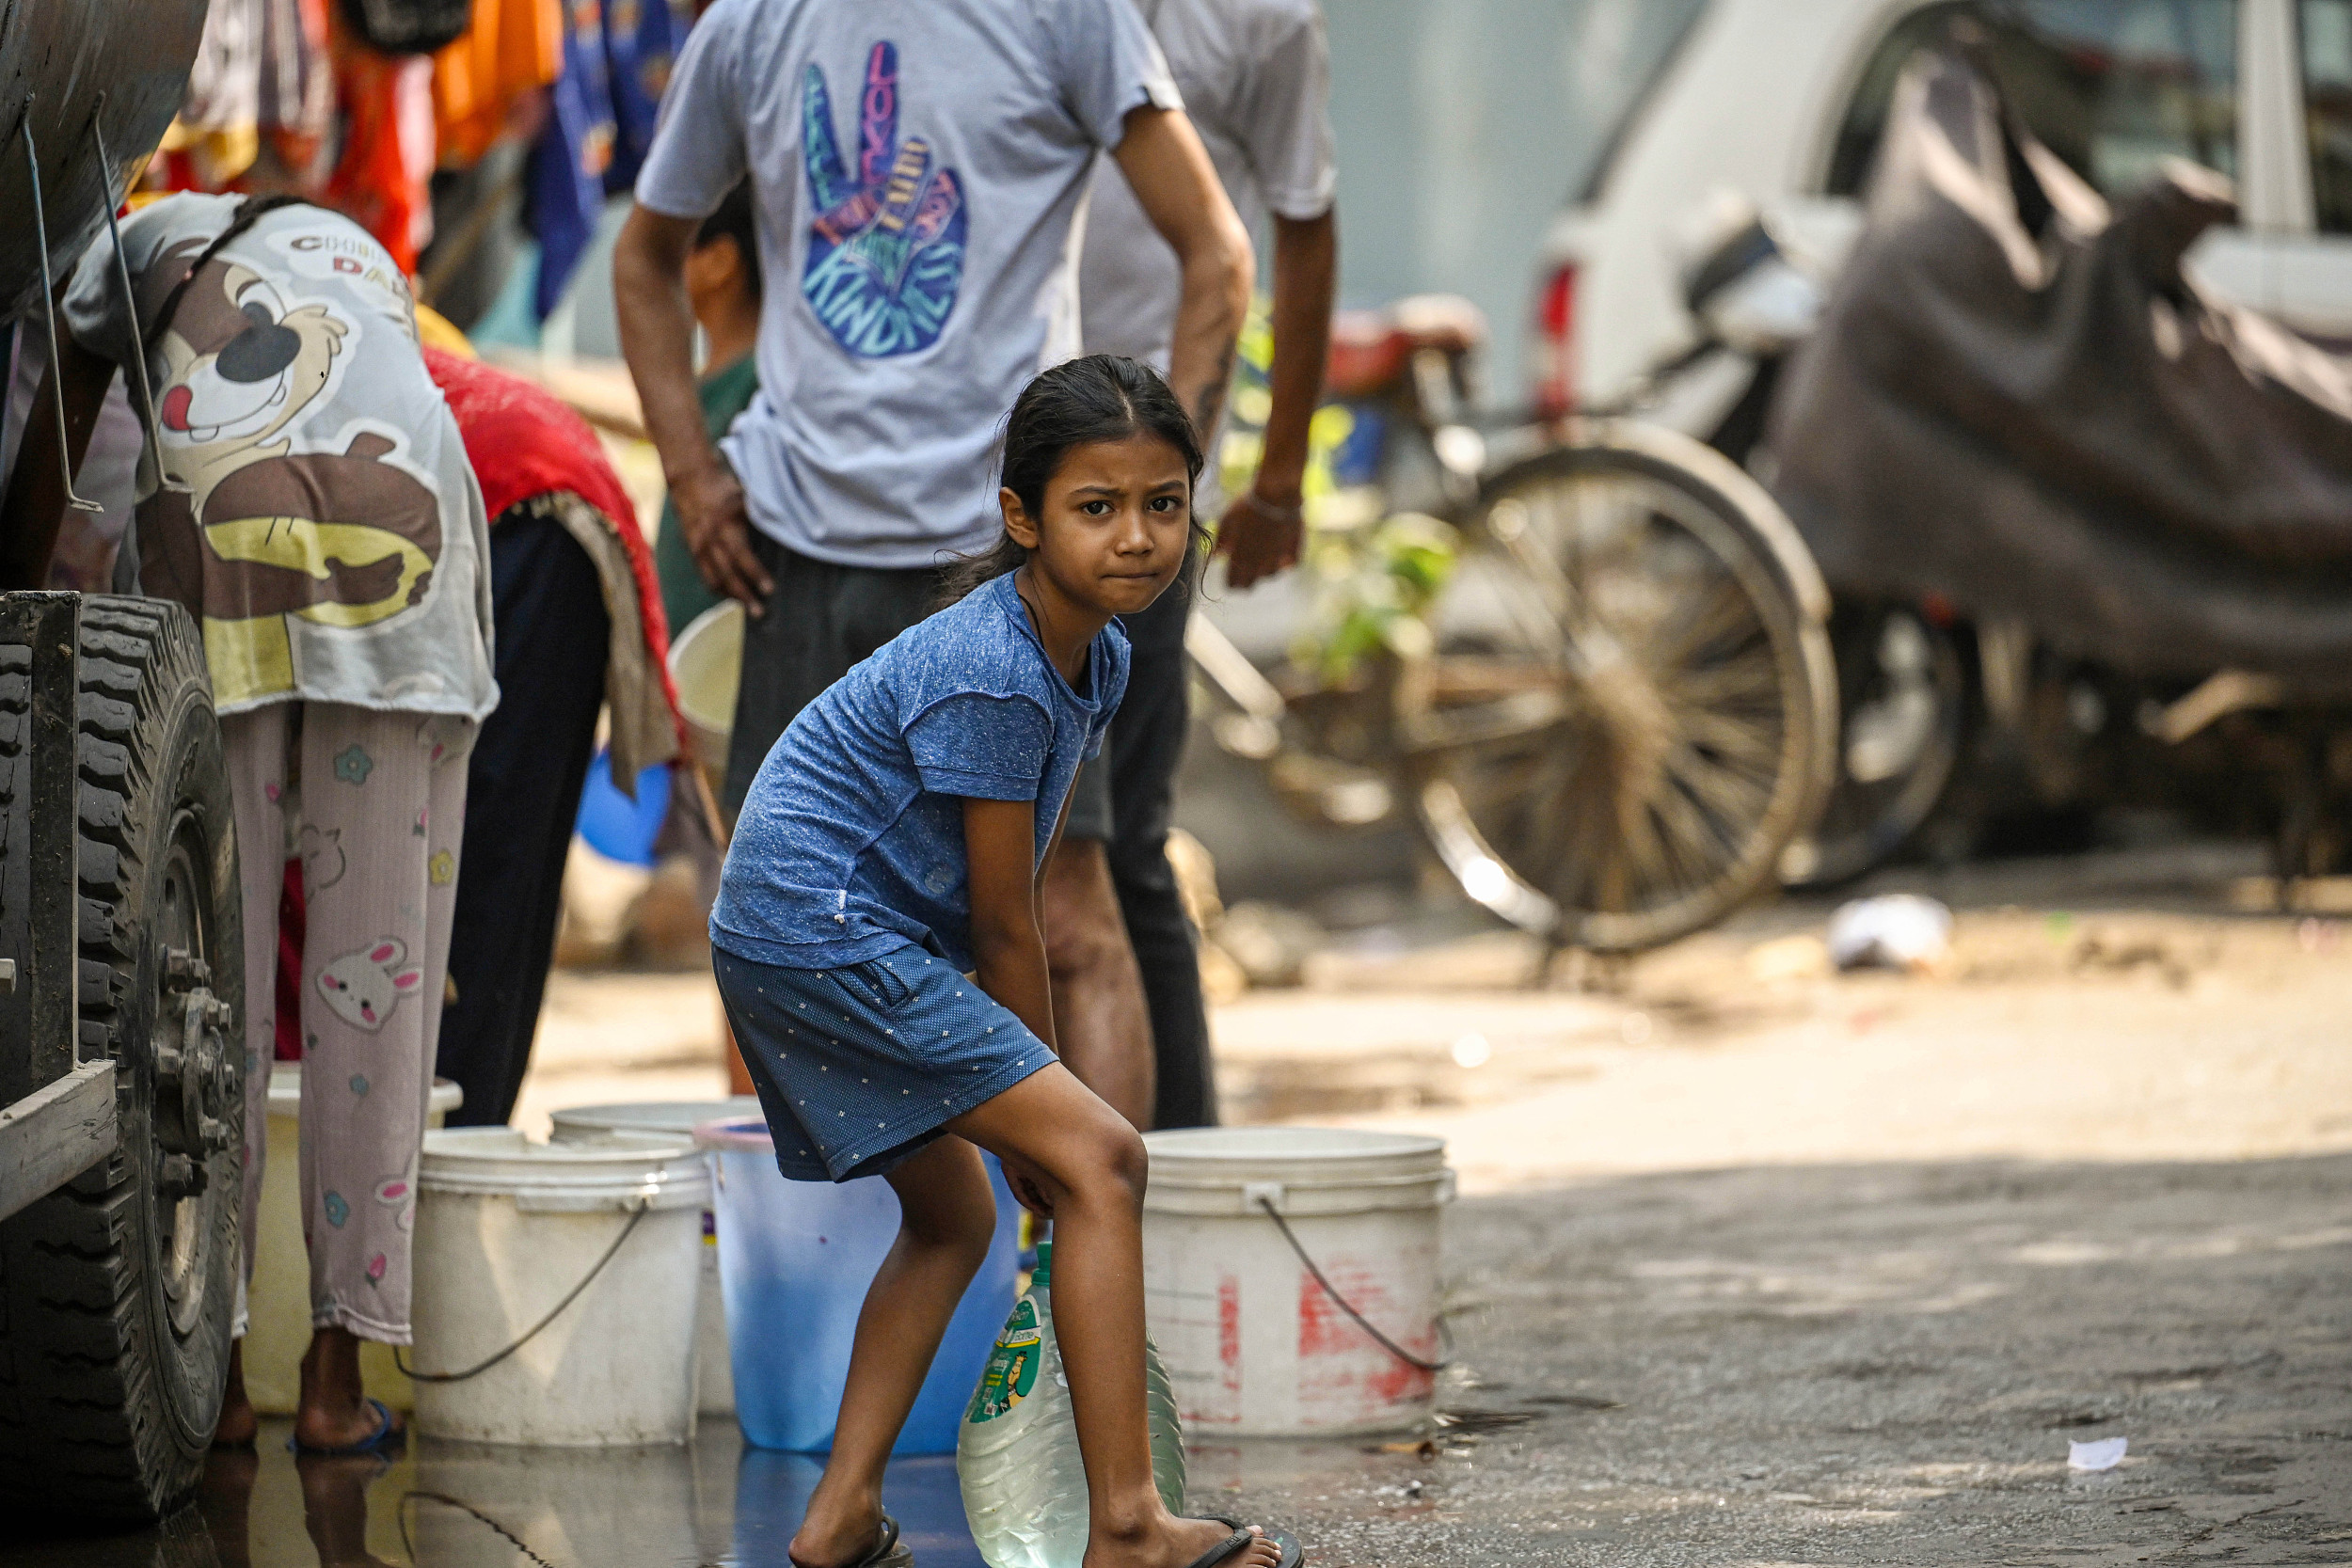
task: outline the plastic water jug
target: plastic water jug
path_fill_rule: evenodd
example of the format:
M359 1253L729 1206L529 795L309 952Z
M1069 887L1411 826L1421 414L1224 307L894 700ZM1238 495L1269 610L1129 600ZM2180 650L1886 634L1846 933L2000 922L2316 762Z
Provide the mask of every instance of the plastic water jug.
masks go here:
M958 1470L968 1525L989 1568L1080 1568L1089 1533L1089 1497L1068 1386L1055 1334L1050 1287L1052 1243L1039 1247L1039 1262L1029 1291L1015 1303L961 1421L957 1450ZM1147 1338L1145 1352L1147 1410L1155 1486L1170 1511L1182 1513L1185 1495L1185 1456L1173 1391L1158 1354Z

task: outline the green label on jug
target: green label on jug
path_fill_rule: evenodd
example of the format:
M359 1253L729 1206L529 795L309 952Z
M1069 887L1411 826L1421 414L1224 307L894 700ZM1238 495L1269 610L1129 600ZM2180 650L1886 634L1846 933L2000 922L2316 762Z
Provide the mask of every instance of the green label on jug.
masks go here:
M1034 1389L1042 1354L1042 1336L1034 1301L1025 1296L1015 1307L1001 1332L965 1417L966 1423L985 1422L1008 1414Z

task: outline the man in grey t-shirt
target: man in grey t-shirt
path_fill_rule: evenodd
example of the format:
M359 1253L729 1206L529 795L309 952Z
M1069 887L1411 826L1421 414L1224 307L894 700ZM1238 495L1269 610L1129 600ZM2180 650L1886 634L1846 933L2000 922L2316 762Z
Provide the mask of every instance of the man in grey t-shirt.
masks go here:
M1317 0L1139 0L1224 186L1254 234L1270 227L1274 239L1272 403L1254 484L1224 509L1217 547L1231 558L1230 585L1242 589L1292 564L1299 550L1308 425L1321 389L1336 273L1335 166L1328 112L1329 55ZM1048 920L1049 958L1057 983L1080 984L1093 969L1137 965L1148 1002L1155 1077L1154 1126L1211 1125L1216 1118L1196 948L1165 853L1178 768L1187 729L1184 636L1191 594L1179 588L1141 615L1124 618L1134 646L1131 685L1103 755L1080 776L1064 838L1047 870L1048 911L1105 881L1114 887L1125 930ZM1168 363L1180 293L1179 260L1148 222L1119 167L1098 164L1082 261L1082 331L1086 349Z
M802 566L927 574L946 556L985 548L998 533L992 442L1018 390L1038 369L1078 353L1074 220L1096 151L1109 150L1184 269L1169 376L1189 409L1212 422L1219 407L1250 280L1248 245L1145 26L1125 0L717 0L697 24L673 75L614 263L622 340L688 540L707 578L762 618L772 594ZM681 271L695 226L747 172L757 198L761 271L769 279L756 350L761 391L718 448L706 436L694 390ZM728 794L736 801L775 734L839 669L774 711L759 711L758 665L770 650L754 630Z

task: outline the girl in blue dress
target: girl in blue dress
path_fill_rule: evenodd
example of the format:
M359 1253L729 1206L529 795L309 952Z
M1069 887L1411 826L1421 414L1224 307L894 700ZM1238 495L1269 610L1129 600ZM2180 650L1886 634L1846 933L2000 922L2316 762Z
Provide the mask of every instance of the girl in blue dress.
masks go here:
M1057 1060L1038 882L1080 762L1097 752L1125 685L1129 647L1115 617L1143 610L1175 580L1197 536L1190 494L1203 460L1190 419L1157 373L1131 360L1095 355L1044 372L1022 394L1007 421L1001 480L1002 540L953 575L961 596L858 665L796 718L762 765L739 820L711 924L716 976L788 1178L821 1181L882 1174L900 1198L901 1230L864 1303L833 1450L789 1556L802 1568L907 1563L912 1557L882 1506L882 1469L951 1316L993 1234L993 1198L978 1150L994 1152L1020 1201L1056 1226L1055 1317L1088 1481L1091 1526L1085 1568L1296 1568L1297 1543L1232 1522L1170 1514L1153 1488L1144 1400L1141 1216L1147 1154L1137 1132Z

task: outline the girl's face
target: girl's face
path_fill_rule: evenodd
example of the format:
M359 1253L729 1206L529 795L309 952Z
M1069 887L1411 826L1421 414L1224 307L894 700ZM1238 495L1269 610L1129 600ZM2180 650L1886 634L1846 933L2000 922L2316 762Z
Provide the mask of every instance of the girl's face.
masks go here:
M1010 489L1000 493L1008 532L1031 552L1030 569L1070 600L1098 614L1128 614L1149 607L1179 576L1190 540L1190 487L1184 459L1172 446L1154 435L1142 433L1119 440L1072 448L1046 486L1041 516L1032 518Z

